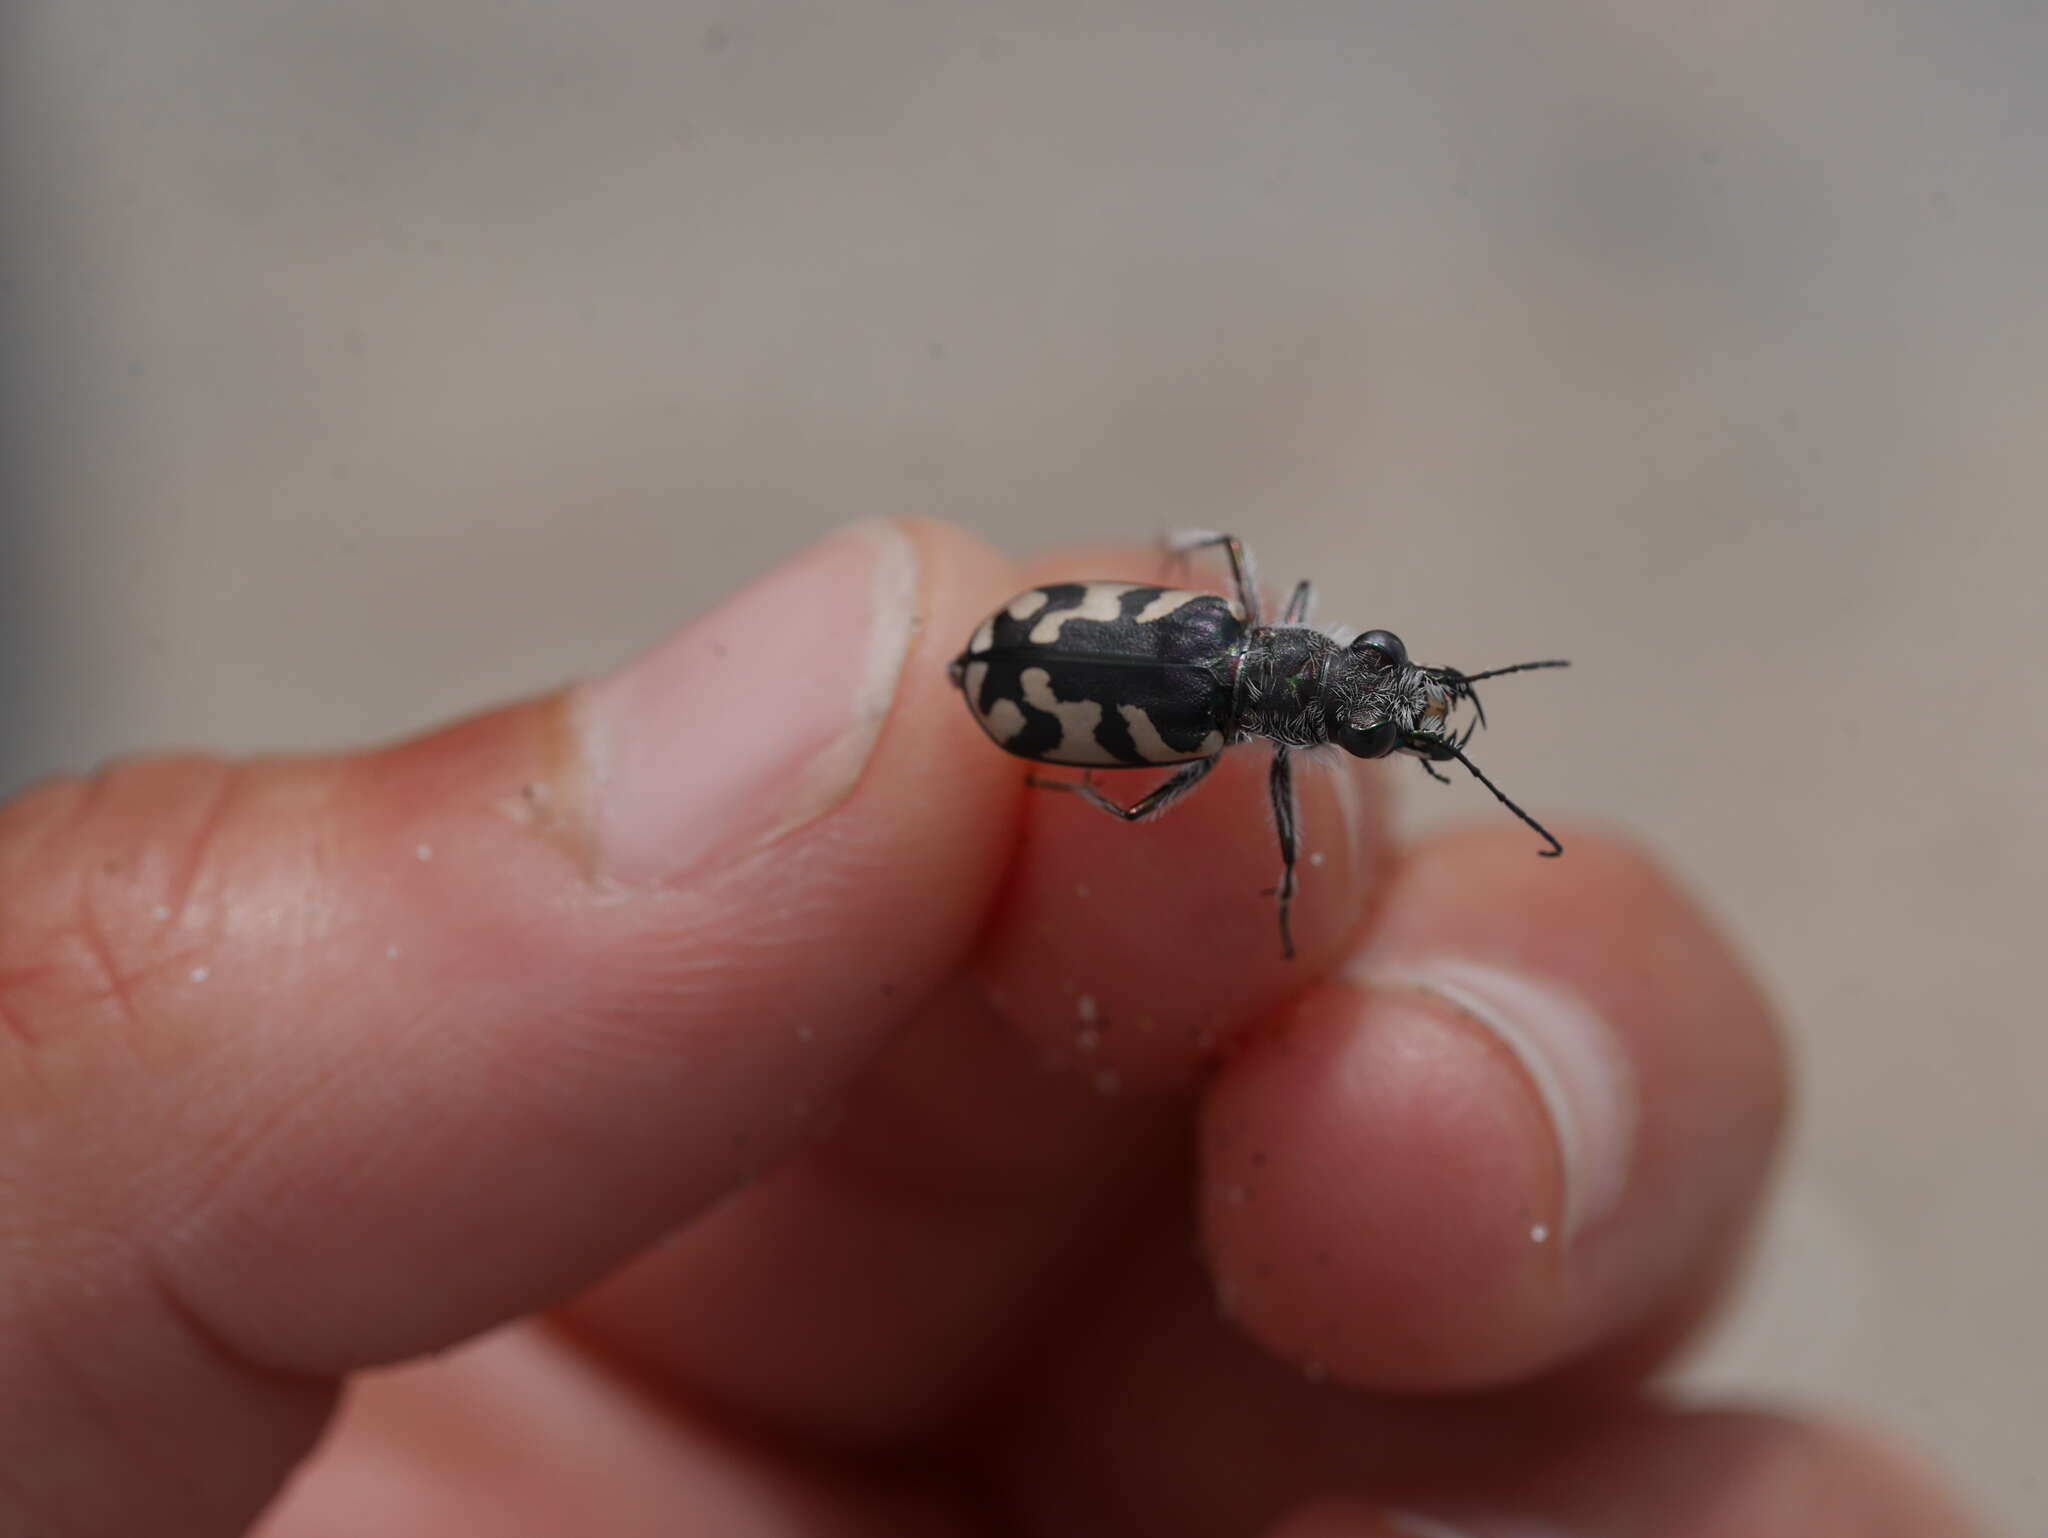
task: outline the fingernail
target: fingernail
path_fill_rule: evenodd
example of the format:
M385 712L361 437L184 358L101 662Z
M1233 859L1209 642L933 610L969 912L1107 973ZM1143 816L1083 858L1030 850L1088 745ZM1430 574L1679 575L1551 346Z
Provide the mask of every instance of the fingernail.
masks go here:
M813 821L840 803L858 782L889 711L913 630L917 559L908 537L891 525L876 523L853 527L796 556L619 670L582 688L573 709L583 757L588 813L599 873L630 885L673 882L720 848L759 848Z
M1563 1530L1547 1524L1489 1514L1474 1518L1463 1517L1454 1522L1407 1510L1381 1512L1383 1526L1404 1538L1572 1538Z
M1522 1065L1550 1119L1559 1150L1564 1186L1560 1227L1569 1240L1612 1209L1625 1189L1636 1121L1634 1087L1618 1035L1593 1009L1558 986L1478 963L1443 958L1411 963L1375 962L1370 956L1354 970L1355 980L1371 986L1413 988L1436 998L1494 1035Z

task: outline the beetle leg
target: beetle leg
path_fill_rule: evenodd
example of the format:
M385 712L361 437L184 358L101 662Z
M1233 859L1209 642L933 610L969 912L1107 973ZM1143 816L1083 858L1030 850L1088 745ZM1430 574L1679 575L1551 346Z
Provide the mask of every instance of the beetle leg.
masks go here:
M1278 916L1285 958L1294 959L1295 951L1291 930L1290 905L1296 889L1297 811L1289 749L1276 745L1272 762L1269 784L1272 808L1278 832L1283 866L1281 881L1274 892L1278 903Z
M1224 546L1230 565L1239 606L1248 627L1257 628L1261 625L1257 587L1250 558L1238 536L1199 530L1188 530L1169 535L1166 542L1169 555L1183 557L1197 550L1218 546Z
M1304 580L1298 582L1281 616L1279 623L1285 625L1307 623L1313 599L1313 589L1310 581Z
M1452 780L1427 760L1418 760L1431 778L1442 784L1450 784Z
M1217 765L1216 757L1189 762L1128 807L1120 805L1095 787L1091 775L1085 775L1080 782L1039 778L1036 774L1028 776L1027 783L1036 788L1065 791L1079 796L1090 804L1126 822L1144 821L1163 813L1172 803L1192 790Z

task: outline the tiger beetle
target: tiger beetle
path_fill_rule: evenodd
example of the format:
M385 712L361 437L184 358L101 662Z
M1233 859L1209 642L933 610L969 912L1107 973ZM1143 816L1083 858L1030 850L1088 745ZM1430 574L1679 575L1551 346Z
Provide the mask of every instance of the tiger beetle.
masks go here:
M1283 864L1276 900L1284 956L1294 957L1289 907L1296 888L1297 822L1291 751L1334 746L1363 759L1412 754L1436 780L1449 783L1434 765L1455 759L1549 845L1539 855L1560 855L1560 842L1479 770L1464 749L1485 715L1472 685L1505 674L1569 665L1563 660L1530 661L1476 673L1412 664L1400 636L1375 628L1346 643L1310 625L1311 583L1298 582L1276 625L1265 625L1248 555L1236 536L1190 532L1167 542L1175 557L1220 545L1230 564L1236 597L1163 585L1110 581L1061 582L1025 590L983 621L949 671L982 729L1003 750L1033 762L1084 767L1080 782L1029 777L1033 786L1069 792L1128 823L1151 819L1197 787L1229 746L1259 737L1275 744L1268 784ZM1095 788L1094 769L1182 766L1131 805L1121 805ZM1451 713L1468 701L1474 714L1461 731L1450 726Z

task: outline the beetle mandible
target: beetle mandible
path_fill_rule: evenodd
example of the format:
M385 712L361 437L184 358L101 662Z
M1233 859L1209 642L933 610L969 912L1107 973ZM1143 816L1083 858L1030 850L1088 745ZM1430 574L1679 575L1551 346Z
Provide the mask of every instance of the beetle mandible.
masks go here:
M1560 855L1560 842L1477 768L1464 749L1486 717L1472 685L1505 674L1570 665L1558 658L1475 672L1414 664L1397 634L1371 629L1346 643L1308 624L1312 584L1298 582L1276 625L1264 625L1249 557L1237 536L1202 532L1175 536L1167 545L1176 556L1220 546L1229 560L1235 596L1160 584L1107 581L1054 582L1021 593L983 621L948 671L986 734L1005 751L1035 762L1083 767L1080 782L1029 777L1033 786L1070 792L1128 823L1154 818L1201 783L1229 746L1262 737L1275 745L1268 784L1283 866L1275 894L1284 955L1294 957L1289 907L1296 888L1296 806L1291 753L1333 745L1363 759L1412 754L1439 781L1437 764L1455 759L1548 844L1538 854ZM1094 770L1180 767L1128 807L1112 800L1094 785ZM1464 702L1474 713L1463 729L1453 728L1451 715Z

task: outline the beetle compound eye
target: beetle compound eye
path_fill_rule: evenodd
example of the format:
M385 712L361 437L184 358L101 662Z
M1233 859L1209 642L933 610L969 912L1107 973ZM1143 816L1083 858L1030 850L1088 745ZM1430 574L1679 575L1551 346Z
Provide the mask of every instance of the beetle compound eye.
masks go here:
M1400 637L1387 630L1371 630L1357 637L1351 644L1352 650L1365 654L1369 659L1374 653L1383 659L1376 669L1392 666L1405 666L1408 660L1405 646Z
M1338 732L1338 744L1353 755L1363 758L1380 758L1390 755L1400 743L1401 735L1398 725L1393 720L1384 720L1368 726L1347 725Z

